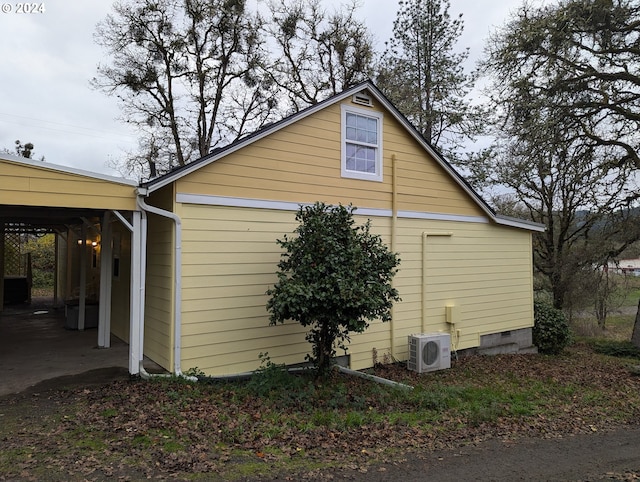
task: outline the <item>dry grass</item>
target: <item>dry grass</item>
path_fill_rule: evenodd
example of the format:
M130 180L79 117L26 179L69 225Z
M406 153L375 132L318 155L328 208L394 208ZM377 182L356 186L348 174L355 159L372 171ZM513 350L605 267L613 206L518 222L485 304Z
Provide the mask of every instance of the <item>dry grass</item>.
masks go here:
M607 318L606 324L604 330L598 326L597 321L594 317L583 317L574 319L570 325L573 335L579 338L602 338L611 339L619 341L626 341L631 339L635 315L621 314L616 314Z

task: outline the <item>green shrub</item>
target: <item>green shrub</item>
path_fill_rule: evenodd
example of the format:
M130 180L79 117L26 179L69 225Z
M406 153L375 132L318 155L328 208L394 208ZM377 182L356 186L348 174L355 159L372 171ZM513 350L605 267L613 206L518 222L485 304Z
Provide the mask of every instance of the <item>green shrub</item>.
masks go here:
M632 342L628 341L604 340L595 340L591 344L595 352L615 357L628 358L635 358L640 359L640 348L636 347Z
M534 315L533 342L541 353L550 354L558 354L570 343L570 338L569 327L564 313L560 310L553 307L550 303L537 300L534 303Z
M46 234L44 236L28 240L24 248L26 251L31 253L33 284L33 288L40 289L53 287L55 267L55 235L51 234Z
M274 391L284 396L285 395L298 392L304 388L306 384L306 380L301 377L290 374L284 364L277 364L271 361L267 353L260 353L261 366L256 370L247 385L249 389L257 395L263 397L274 396Z

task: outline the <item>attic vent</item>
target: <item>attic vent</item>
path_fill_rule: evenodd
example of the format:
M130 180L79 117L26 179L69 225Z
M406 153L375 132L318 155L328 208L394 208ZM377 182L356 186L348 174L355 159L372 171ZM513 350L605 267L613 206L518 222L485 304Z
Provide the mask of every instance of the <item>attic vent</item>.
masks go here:
M353 103L361 105L366 106L372 107L374 105L370 96L362 92L353 95L352 100Z

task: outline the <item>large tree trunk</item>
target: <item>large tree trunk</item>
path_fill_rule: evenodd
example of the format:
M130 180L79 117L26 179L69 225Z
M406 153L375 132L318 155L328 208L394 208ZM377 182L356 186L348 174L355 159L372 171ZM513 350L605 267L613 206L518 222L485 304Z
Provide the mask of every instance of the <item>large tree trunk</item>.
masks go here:
M639 348L640 348L640 302L639 300L638 308L635 319L633 331L631 340L633 344Z

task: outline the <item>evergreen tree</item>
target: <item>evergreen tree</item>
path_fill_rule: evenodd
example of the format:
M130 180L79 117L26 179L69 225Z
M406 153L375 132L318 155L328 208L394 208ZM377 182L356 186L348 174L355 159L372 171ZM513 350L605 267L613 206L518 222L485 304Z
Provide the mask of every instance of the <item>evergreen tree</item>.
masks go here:
M399 2L399 9L393 25L393 34L381 59L376 80L379 87L417 129L430 144L445 153L454 162L462 158L460 150L466 140L474 139L481 131L478 112L471 106L466 98L474 84L475 76L464 72L464 64L469 54L468 49L456 52L456 44L463 30L462 15L451 19L448 0L407 0Z

